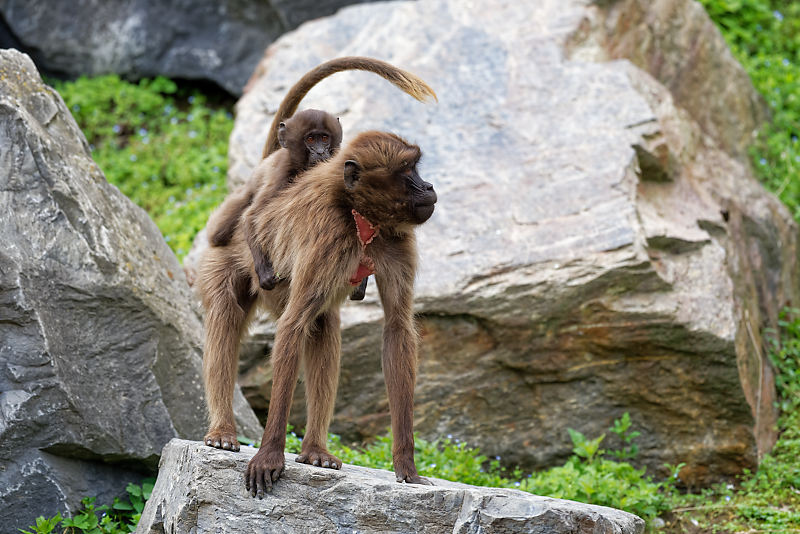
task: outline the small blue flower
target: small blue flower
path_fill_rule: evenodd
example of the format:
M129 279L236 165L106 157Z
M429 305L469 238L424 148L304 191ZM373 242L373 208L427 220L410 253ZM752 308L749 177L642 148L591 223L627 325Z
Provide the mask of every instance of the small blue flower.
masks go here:
M143 128L141 128L138 130L138 134L142 137L146 136L148 132L147 129Z
M189 130L188 136L191 138L195 138L197 136L197 132L195 130L191 130L190 132Z
M759 161L760 165L766 165L767 163L766 159L765 158L761 158Z
M778 21L782 21L784 20L784 16L783 15L780 11L776 10L774 12L773 10L773 15Z
M495 456L495 460L499 460L498 461L502 458L500 457L502 456L499 455Z
M81 108L80 105L76 104L74 106L73 104L72 110L75 112L79 112Z
M149 144L150 140L149 137L145 137L142 139L142 143L145 144Z
M178 120L176 117L172 117L170 120L170 122L173 126L174 125L178 124L179 121Z
M214 166L213 168L212 166L212 170L214 173L218 173L220 170L218 166Z
M120 125L116 124L112 126L112 131L117 134L121 132L121 128Z
M453 437L452 434L448 434L447 437L447 438L452 440Z
M214 191L217 189L217 184L212 184L210 187L211 190Z
M129 158L129 160L133 162L137 161L138 158L137 157L135 154L131 154Z
M521 486L520 485L520 482L518 481L513 484L517 487Z
M782 60L782 64L785 66L789 66L790 65L790 61L786 58L783 58Z
M168 199L168 200L170 203L174 203L175 202L175 198L174 196L170 196Z
M188 121L192 121L194 117L192 113L188 114L186 118L187 118Z
M193 103L195 102L195 98L193 95L188 97L188 103L192 104Z

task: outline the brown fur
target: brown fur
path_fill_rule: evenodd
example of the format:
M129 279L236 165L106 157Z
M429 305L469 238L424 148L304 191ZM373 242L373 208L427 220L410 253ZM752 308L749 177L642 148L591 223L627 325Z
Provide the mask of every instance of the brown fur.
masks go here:
M326 112L315 110L306 110L293 115L302 99L316 84L330 75L347 70L365 70L379 75L416 99L422 101L429 97L437 98L434 91L420 78L390 64L373 58L352 56L333 59L320 65L305 74L287 93L273 119L262 154L263 158L274 157L278 159L267 173L255 172L249 181L229 195L217 210L211 216L207 227L210 246L226 246L230 241L243 213L252 202L256 192L261 186L266 189L261 197L265 203L298 174L308 169L316 162L311 160L311 154L302 141L309 132L316 130L326 130L333 138L328 158L338 149L342 138L341 128L336 118ZM277 281L271 260L248 238L261 288L272 289ZM351 295L351 300L363 300L368 282L366 277Z
M327 134L330 138L329 150L322 159L327 159L339 149L342 139L342 130L337 118L321 110L308 109L297 113L291 118L273 125L276 131L274 135L281 137L280 149L269 154L265 151L264 158L270 156L273 160L269 173L254 173L248 181L231 193L211 216L208 223L208 237L210 246L225 246L229 243L242 214L250 204L256 192L263 184L273 195L288 184L300 173L306 170L319 161L314 160L311 153L304 140L310 134Z
M342 462L327 452L325 441L335 398L341 348L339 329L339 307L353 289L349 282L363 254L351 211L355 209L380 229L376 237L365 249L375 266L375 275L385 315L382 362L387 386L394 439L393 454L397 481L428 483L416 473L413 454L413 402L418 338L412 315L413 284L416 270L416 249L413 228L430 217L436 197L432 187L418 177L415 166L420 154L419 148L390 133L364 132L332 158L307 171L265 203L265 190L260 190L235 231L229 247L210 247L201 261L198 286L206 311L206 337L204 371L211 424L205 442L213 446L238 450L231 406L240 340L255 304L265 307L277 320L277 332L272 352L273 383L269 412L261 447L248 466L246 484L251 493L263 494L281 474L284 464L285 431L299 365L302 361L306 374L308 405L308 427L299 461L338 469ZM267 250L278 271L287 275L287 282L268 292L260 289L244 233L251 235L263 250ZM264 160L255 172L268 172L269 160Z

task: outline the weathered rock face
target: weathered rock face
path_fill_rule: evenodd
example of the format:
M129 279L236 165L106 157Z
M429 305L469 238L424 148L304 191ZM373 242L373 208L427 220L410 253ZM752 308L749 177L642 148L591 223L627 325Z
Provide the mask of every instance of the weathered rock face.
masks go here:
M536 532L559 533L590 532L600 534L642 533L645 523L636 516L610 508L536 496L516 490L475 487L441 480L432 480L437 486L422 486L396 483L394 473L344 464L340 472L296 463L293 455L287 454L286 471L272 491L261 500L251 498L245 490L243 481L246 465L256 450L245 446L240 453L225 452L187 441L173 440L164 448L157 483L144 511L136 532L142 534L209 532L233 533L250 532L320 533L339 532L379 533L390 532L417 533L525 533Z
M422 176L434 184L440 197L434 217L417 232L421 255L416 305L424 335L416 396L415 428L428 439L452 434L512 464L535 468L560 462L571 451L567 426L596 437L626 410L641 433L639 461L659 471L665 463L688 463L681 476L688 484L704 484L752 466L774 440L773 378L760 331L774 323L781 305L798 301L797 228L786 209L756 182L741 155L763 113L751 84L698 4L685 0L597 2L551 0L533 3L458 2L454 0L357 6L299 28L271 46L239 105L231 141L229 182L242 183L259 158L271 116L287 90L305 71L330 57L349 54L374 55L417 73L438 92L439 105L420 105L375 76L364 73L339 73L312 90L302 107L322 108L341 117L346 139L368 128L395 131L423 148ZM359 439L385 431L390 422L379 357L381 312L373 284L365 302L350 305L343 314L343 368L332 431ZM263 362L243 369L245 393L255 407L267 407L271 369ZM269 351L269 329L255 328L257 343L246 346L244 362ZM296 397L291 422L304 426L302 387Z
M343 6L368 0L269 0L202 0L127 0L120 2L37 0L6 0L0 4L0 34L0 43L17 46L30 53L38 66L50 72L72 76L113 73L135 78L158 75L179 78L211 80L233 94L239 94L266 46L283 33L310 19L331 14Z
M125 482L154 468L163 445L175 436L201 438L205 429L205 410L200 372L202 323L179 264L150 218L109 184L92 160L86 141L59 96L42 82L31 59L15 50L0 50L0 235L4 236L0 259L0 444L0 526L11 531L31 525L35 517L77 507L83 496L98 495L102 502L124 490ZM238 391L236 405L241 432L258 437L258 421Z

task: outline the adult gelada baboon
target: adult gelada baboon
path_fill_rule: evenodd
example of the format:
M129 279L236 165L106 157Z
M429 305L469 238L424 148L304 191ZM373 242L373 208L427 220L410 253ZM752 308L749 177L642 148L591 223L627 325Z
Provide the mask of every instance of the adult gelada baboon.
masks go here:
M277 320L277 332L273 352L273 385L269 412L261 447L247 467L246 484L251 493L261 495L277 480L284 468L285 429L300 362L305 366L308 421L299 462L339 469L342 462L327 451L325 444L338 382L340 352L339 307L355 285L374 272L385 314L382 361L389 399L394 442L393 459L398 482L428 483L417 474L413 456L413 394L416 371L417 336L412 315L413 282L417 265L413 228L430 218L437 198L432 185L421 180L416 170L421 150L395 135L381 132L362 133L332 158L301 174L271 199L261 199L262 188L242 218L250 223L237 226L227 247L210 247L201 261L198 285L206 311L206 338L204 372L211 423L204 442L220 448L238 450L232 406L240 339L256 305L265 307ZM242 226L250 225L250 233L287 280L270 291L261 290ZM264 159L256 172L269 162Z
M418 100L423 101L428 97L436 98L435 93L424 81L414 75L385 62L373 58L351 56L331 60L316 67L304 75L287 93L273 119L262 154L263 158L274 157L273 166L254 173L250 180L227 197L223 203L212 215L208 224L209 242L211 246L227 246L244 210L250 205L259 186L268 188L262 198L268 200L283 187L292 181L297 174L330 157L340 147L342 136L339 120L328 113L318 110L306 110L294 113L307 92L323 79L335 73L350 70L364 70L377 74ZM253 255L255 267L262 289L271 290L278 281L272 264L267 254L255 246L254 239L245 235ZM365 295L368 276L362 282L351 295L351 300L362 300Z

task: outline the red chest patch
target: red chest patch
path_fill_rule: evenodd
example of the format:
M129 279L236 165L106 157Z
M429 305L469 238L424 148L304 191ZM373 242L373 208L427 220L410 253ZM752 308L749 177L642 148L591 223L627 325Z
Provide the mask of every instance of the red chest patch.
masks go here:
M366 245L372 242L379 230L378 225L373 225L353 208L352 213L355 221L358 239L361 245L361 257L356 271L351 277L349 281L351 285L355 286L360 284L363 279L370 275L375 273L373 260L366 254L365 249Z

